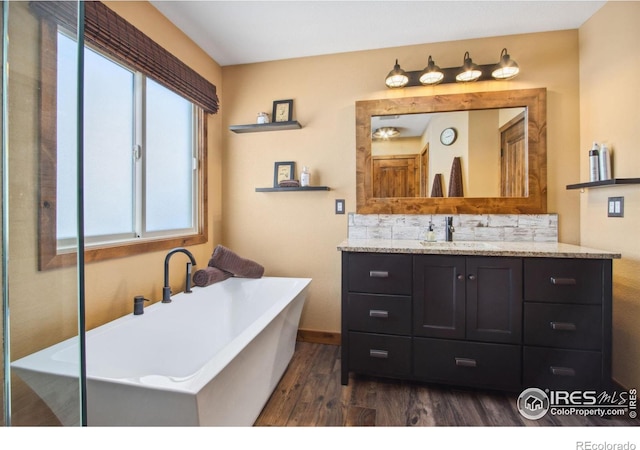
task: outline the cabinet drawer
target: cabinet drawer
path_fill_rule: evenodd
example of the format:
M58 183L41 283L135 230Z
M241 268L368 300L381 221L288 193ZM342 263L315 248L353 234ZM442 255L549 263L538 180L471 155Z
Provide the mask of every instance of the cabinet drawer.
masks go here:
M524 301L570 303L601 304L603 295L603 264L601 260L531 258L524 261Z
M521 388L521 355L520 346L503 344L492 344L447 340L414 338L414 375L421 379L446 383L512 390L517 390Z
M602 311L600 306L531 303L526 303L524 311L524 340L525 344L542 346L581 349L600 350L602 339Z
M411 295L412 281L412 255L402 254L350 253L348 257L348 292L361 292L383 294Z
M566 350L530 347L525 347L523 353L524 387L531 387L570 390L598 389L602 387L602 357L600 352L573 350Z
M397 296L366 294L348 294L348 306L347 317L349 330L364 331L378 333L401 334L410 334L411 330L411 296Z
M411 337L393 336L353 332L349 332L349 369L357 372L377 375L400 376L410 376Z

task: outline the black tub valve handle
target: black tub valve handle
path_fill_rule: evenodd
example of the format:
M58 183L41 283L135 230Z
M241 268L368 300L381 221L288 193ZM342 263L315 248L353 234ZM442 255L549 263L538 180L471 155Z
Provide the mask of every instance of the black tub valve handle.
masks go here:
M144 313L144 301L151 301L147 299L146 299L142 296L135 296L134 299L134 309L133 314L136 315L140 315Z

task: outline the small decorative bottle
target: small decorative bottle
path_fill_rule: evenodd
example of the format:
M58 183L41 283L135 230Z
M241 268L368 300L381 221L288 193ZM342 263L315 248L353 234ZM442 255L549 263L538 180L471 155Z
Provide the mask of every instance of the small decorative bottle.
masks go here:
M263 112L259 112L257 115L257 124L264 124L269 123L269 118L267 113Z
M429 242L433 242L436 240L435 235L433 224L430 220L429 226L426 237L426 240Z
M609 150L607 145L603 143L600 148L599 161L599 170L600 180L607 180L612 178L611 169L611 158Z
M310 182L310 172L308 166L303 166L300 179L300 185L303 187L309 186Z
M599 157L599 147L597 143L598 142L594 142L592 148L589 152L590 174L590 180L591 182L600 180Z

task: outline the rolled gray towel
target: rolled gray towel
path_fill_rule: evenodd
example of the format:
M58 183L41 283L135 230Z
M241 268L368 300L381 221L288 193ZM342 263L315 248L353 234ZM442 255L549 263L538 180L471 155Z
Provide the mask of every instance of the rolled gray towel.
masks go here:
M194 274L193 279L194 285L204 287L231 277L232 274L215 267L205 267L207 268L197 270Z
M215 267L232 274L237 277L252 278L261 278L264 273L264 267L256 262L241 257L224 246L218 245L215 249L211 258L208 264L211 267Z

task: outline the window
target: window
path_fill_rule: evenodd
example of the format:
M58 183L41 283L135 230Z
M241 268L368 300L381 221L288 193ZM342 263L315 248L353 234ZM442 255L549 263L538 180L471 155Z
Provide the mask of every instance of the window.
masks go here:
M85 261L94 261L147 251L206 242L206 123L204 109L122 62L85 45L84 60L84 188ZM42 142L53 148L41 148L41 180L54 178L55 183L41 182L40 269L65 266L75 263L76 238L76 118L63 113L73 109L77 100L76 41L68 37L62 28L43 21L43 38L56 42L48 47L56 49L51 56L43 58L42 79L55 70L56 84L42 83L42 105L55 105L55 114L41 117ZM54 153L55 159L42 157Z
M133 71L86 47L84 59L84 158L85 236L87 246L151 237L194 234L198 201L194 160L197 156L195 125L195 108L193 104L138 72ZM58 165L57 170L57 229L58 249L72 246L76 228L74 209L77 200L75 188L76 158L74 127L75 118L60 113L73 108L67 102L75 102L75 41L58 31L58 74L64 74L58 81L57 148Z

